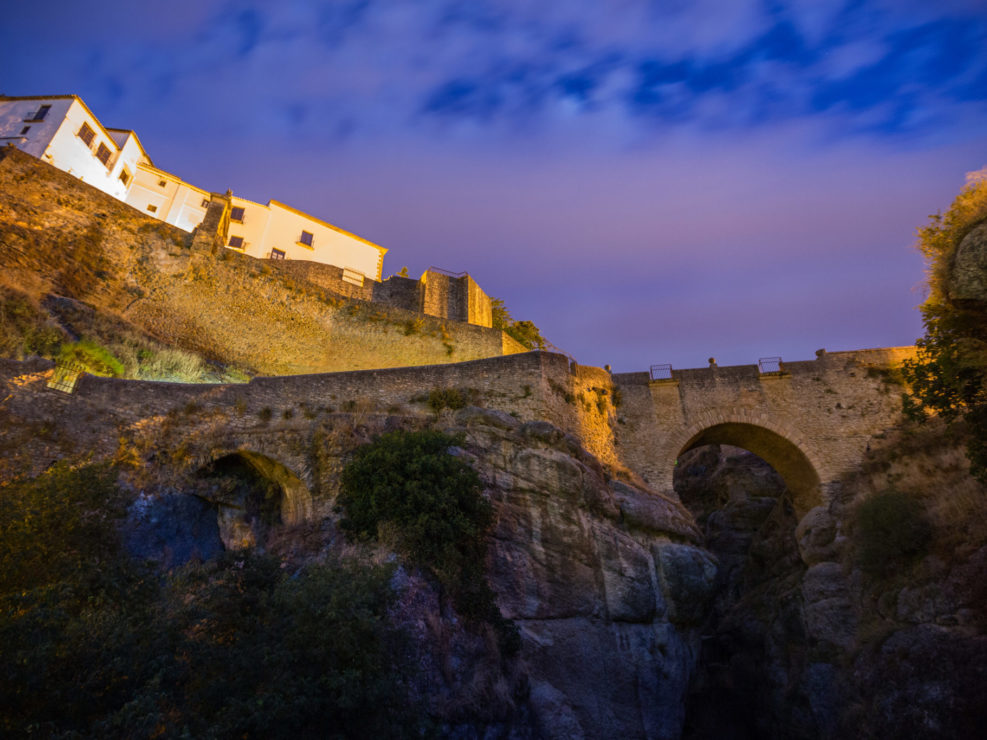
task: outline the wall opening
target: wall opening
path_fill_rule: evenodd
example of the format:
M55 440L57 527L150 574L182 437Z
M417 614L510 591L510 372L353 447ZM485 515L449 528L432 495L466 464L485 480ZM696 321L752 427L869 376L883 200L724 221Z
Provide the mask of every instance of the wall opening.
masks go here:
M725 444L703 444L705 437L698 435L679 456L674 475L675 491L704 533L706 547L718 560L717 582L706 622L702 626L702 640L698 666L690 686L683 739L728 738L739 740L785 735L779 728L788 727L804 708L792 686L799 678L798 656L790 654L790 646L804 644L805 628L800 583L804 570L794 533L798 520L788 479L765 459L744 447ZM772 455L792 467L801 462L789 451ZM739 430L720 430L709 439L739 439ZM778 445L778 435L755 437L755 446ZM814 483L810 466L796 479L806 487Z
M300 523L311 509L311 498L307 488L299 478L282 464L264 455L250 451L239 451L219 457L199 471L200 484L196 493L216 506L220 535L226 549L263 548L272 532L282 525Z
M807 456L799 447L783 436L767 428L747 423L727 422L705 428L688 440L679 453L679 461L687 451L706 445L727 445L744 449L761 458L782 477L791 495L791 501L798 515L802 516L814 507L822 503L819 475Z

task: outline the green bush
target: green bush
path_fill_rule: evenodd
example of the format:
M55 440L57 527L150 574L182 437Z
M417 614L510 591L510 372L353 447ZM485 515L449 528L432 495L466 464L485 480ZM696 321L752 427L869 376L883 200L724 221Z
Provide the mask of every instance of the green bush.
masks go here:
M432 410L437 413L441 411L445 408L456 410L463 408L467 405L469 400L466 394L455 388L448 388L444 389L434 389L429 392L427 403Z
M59 464L37 479L12 483L3 489L0 530L0 737L241 737L245 738L420 737L421 713L408 700L405 689L404 638L389 623L392 569L332 562L289 571L275 558L244 551L163 574L133 562L122 548L117 526L127 503L116 487L114 469L100 465L74 469Z
M58 359L61 362L74 362L84 367L86 371L94 375L109 377L118 377L124 375L124 365L109 350L90 340L84 339L74 343L67 343L62 346Z
M449 454L449 448L457 444L457 440L438 431L427 430L416 432L396 431L387 433L360 449L343 471L337 507L344 514L340 527L351 536L366 539L390 539L398 552L413 564L431 570L449 591L460 613L469 619L491 622L498 632L502 649L512 654L520 645L515 626L500 615L485 576L486 533L492 523L492 506L482 495L479 478L474 470L461 459Z
M932 529L923 504L912 495L895 491L887 491L865 499L857 510L855 536L858 562L867 573L880 574L923 553L932 536Z

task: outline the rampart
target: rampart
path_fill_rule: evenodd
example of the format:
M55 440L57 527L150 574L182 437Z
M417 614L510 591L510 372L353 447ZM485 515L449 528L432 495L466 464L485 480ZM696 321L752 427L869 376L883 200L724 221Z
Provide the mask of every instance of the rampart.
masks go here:
M396 275L379 282L367 279L359 283L344 278L344 269L333 265L295 260L291 261L272 261L271 270L316 285L343 297L368 301L379 305L441 319L466 323L487 328L492 328L492 301L469 275L449 275L433 269L428 270L417 280Z

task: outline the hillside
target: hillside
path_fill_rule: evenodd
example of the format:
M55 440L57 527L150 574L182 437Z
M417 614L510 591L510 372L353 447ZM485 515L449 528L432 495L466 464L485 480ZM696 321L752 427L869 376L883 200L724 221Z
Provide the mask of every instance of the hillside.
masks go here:
M94 366L106 350L123 365L121 371L111 360L103 363L126 377L191 381L234 380L257 374L276 375L457 362L524 350L499 330L436 318L343 295L319 284L318 271L297 263L253 259L217 246L218 217L212 213L193 236L145 215L49 165L10 147L0 150L0 346L5 356L56 356L66 342L88 341L73 356Z

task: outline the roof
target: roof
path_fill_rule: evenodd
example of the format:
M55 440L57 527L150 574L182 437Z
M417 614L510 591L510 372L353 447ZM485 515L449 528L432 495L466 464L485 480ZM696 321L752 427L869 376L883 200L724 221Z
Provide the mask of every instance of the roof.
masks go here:
M112 131L126 133L134 138L141 152L148 161L153 163L142 144L138 136L134 130L107 127L106 131Z

